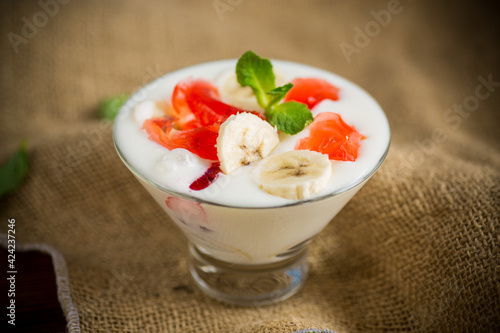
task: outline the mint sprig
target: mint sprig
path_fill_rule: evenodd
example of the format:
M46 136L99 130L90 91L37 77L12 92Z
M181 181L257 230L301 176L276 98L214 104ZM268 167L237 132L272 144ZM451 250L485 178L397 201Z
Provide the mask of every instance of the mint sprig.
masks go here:
M280 87L275 87L275 77L271 62L267 59L261 58L251 51L247 51L239 59L236 66L236 72L238 83L243 87L248 86L252 89L259 105L266 110L264 114L268 122L282 132L293 135L298 133L304 129L313 119L312 114L305 104L294 102L289 102L278 104L294 85L290 83Z
M272 108L266 112L266 118L269 123L277 127L281 131L292 135L298 133L304 129L307 125L313 121L312 114L305 104L291 101L286 103L279 104Z
M251 51L248 51L241 56L237 63L236 68L237 79L239 84L244 87L247 86L251 87L255 95L260 106L265 109L268 105L269 101L266 93L274 89L275 87L275 75L274 75L271 62L267 59L261 58Z
M272 90L266 93L270 98L268 105L268 107L272 107L280 102L285 96L288 91L293 87L293 83L288 83L283 86L275 88Z

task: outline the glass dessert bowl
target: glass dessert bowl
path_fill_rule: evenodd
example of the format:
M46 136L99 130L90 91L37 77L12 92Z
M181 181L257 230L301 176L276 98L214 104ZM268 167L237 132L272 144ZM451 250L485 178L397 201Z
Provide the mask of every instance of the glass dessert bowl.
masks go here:
M295 294L306 281L308 270L308 244L331 220L380 167L389 149L390 133L387 119L376 101L356 85L330 72L297 63L272 60L277 82L296 82L295 86L301 86L297 78L315 78L334 86L338 93L337 98L329 94L316 94L316 101L308 96L305 102L315 120L304 122L304 129L289 135L266 122L270 117L266 105L257 101L252 87L242 87L234 74L237 60L225 60L188 67L166 75L148 84L131 96L119 112L114 124L114 139L117 152L124 163L188 239L190 272L196 284L208 295L223 302L240 305L260 305L279 302ZM319 131L320 135L330 138L337 136L347 138L343 144L334 143L336 152L312 152L311 136ZM289 185L287 176L280 175L276 185L263 175L272 158L279 159L280 169L293 169L294 177ZM337 129L332 132L318 130L322 113L329 115L336 113L350 133ZM240 153L254 143L259 147L255 159L241 158ZM307 163L319 168L320 177L303 166ZM288 103L294 94L289 90L280 104ZM207 107L218 112L207 121ZM293 164L304 156L313 160ZM201 85L201 80L210 82L212 86ZM252 132L253 128L261 126L263 131ZM322 161L316 161L314 154L321 155ZM296 101L303 102L300 90ZM314 180L305 179L310 171ZM202 115L197 111L189 112L200 106ZM196 84L202 93L193 91ZM353 155L352 142L357 142ZM288 162L282 162L287 153ZM282 177L287 180L283 186Z

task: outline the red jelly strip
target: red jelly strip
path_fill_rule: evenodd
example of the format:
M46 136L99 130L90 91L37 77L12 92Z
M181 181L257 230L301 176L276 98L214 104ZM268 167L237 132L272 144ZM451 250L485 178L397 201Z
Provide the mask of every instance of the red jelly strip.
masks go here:
M190 89L190 80L183 80L176 85L173 92L172 97L173 115L178 119L176 122L176 126L186 130L194 128L202 127L202 126L191 111L189 106L186 100L186 95Z
M329 99L335 101L339 99L339 89L325 80L313 78L297 78L292 81L293 85L292 89L286 94L284 101L294 101L306 104L310 110L319 103L325 99Z
M360 142L365 137L344 122L339 114L326 112L317 115L314 120L309 126L310 132L309 136L298 141L295 147L296 150L310 150L319 152L328 155L330 159L334 160L349 161L354 161L357 159Z
M197 80L185 80L178 83L174 90L172 98L172 103L174 110L174 115L180 119L175 123L183 129L188 129L197 127L201 127L213 124L222 124L229 116L248 111L223 103L220 99L217 88L209 82L204 80L199 79ZM260 115L256 112L250 112L258 115Z
M186 149L202 158L212 160L218 160L216 145L217 138L220 125L216 124L203 127L186 130L178 130L173 128L172 125L175 119L168 117L156 118L149 119L144 122L143 127L147 132L152 140L171 150L178 148L182 148Z
M206 188L211 184L217 179L218 175L221 172L220 167L220 163L218 162L214 162L210 167L204 174L190 185L190 189L198 191Z

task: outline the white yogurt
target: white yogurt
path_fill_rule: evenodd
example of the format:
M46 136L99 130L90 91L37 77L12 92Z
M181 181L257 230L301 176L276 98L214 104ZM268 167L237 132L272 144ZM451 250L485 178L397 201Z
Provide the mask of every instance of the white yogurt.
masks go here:
M297 201L275 196L262 191L250 176L254 165L244 166L228 176L219 177L212 185L201 191L190 190L189 185L203 174L209 164L201 161L176 168L173 161L170 168L162 168L157 166L164 164L168 149L149 139L147 134L135 119L133 109L137 103L147 100L165 100L170 102L172 91L178 82L189 77L206 79L216 84L218 77L234 70L237 61L228 60L199 65L180 70L156 80L133 95L120 112L115 121L115 139L123 158L139 174L158 187L217 204L238 207L273 207L292 204ZM320 69L288 62L273 60L273 67L290 81L297 77L308 77L325 79L340 89L340 97L338 101L325 100L316 106L312 111L314 115L323 112L334 112L340 114L345 122L366 137L361 143L357 160L353 162L333 161L333 174L326 189L311 198L313 199L344 190L351 187L365 178L375 169L386 152L390 139L388 122L382 110L375 100L359 87L340 77ZM279 144L271 154L277 154L293 149L299 139L307 136L309 132L307 128L295 136L281 134Z

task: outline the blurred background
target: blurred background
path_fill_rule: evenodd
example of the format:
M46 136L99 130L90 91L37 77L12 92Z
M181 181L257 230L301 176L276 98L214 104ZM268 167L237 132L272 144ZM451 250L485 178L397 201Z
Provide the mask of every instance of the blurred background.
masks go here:
M218 59L237 58L249 49L265 57L305 63L332 71L357 83L373 95L387 112L393 129L395 144L429 136L428 126L445 126L442 115L449 108L474 92L479 75L493 74L493 79L498 81L499 52L497 37L500 31L491 2L457 1L453 2L413 1L275 1L271 2L238 0L166 1L24 1L1 1L1 75L2 155L13 149L22 137L34 138L33 145L53 134L53 125L70 131L95 120L97 105L106 96L133 91L153 78L185 66ZM472 116L473 120L465 119L458 130L471 132L490 143L498 142L500 135L484 113L494 114L498 125L498 112L490 112L500 99L500 94L492 94ZM434 109L433 114L423 118L423 110Z
M191 322L193 330L290 332L294 329L311 327L350 331L488 331L498 326L498 253L500 161L500 57L498 8L493 1L378 0L371 1L155 0L148 1L92 0L0 1L0 164L13 154L23 139L28 139L29 173L18 190L0 199L0 220L17 218L17 241L49 243L66 256L72 292L85 332L179 331ZM99 107L107 97L130 93L157 77L186 66L219 59L237 58L249 49L263 57L304 63L328 70L357 83L376 98L388 116L392 132L392 147L383 167L314 243L311 277L303 292L284 304L262 310L228 308L204 298L186 281L185 242L173 224L163 224L164 214L121 163L113 148L111 123L100 119ZM133 285L122 276L135 278Z

